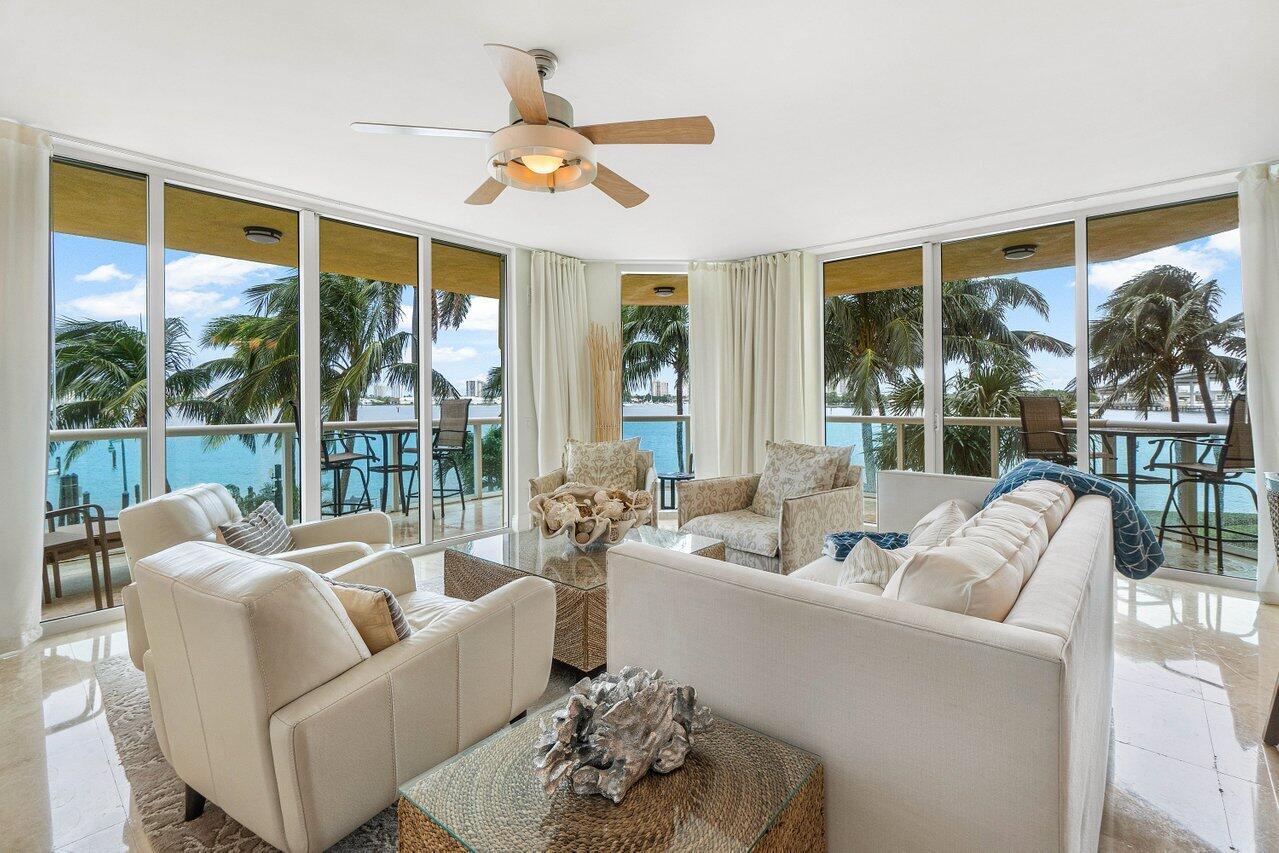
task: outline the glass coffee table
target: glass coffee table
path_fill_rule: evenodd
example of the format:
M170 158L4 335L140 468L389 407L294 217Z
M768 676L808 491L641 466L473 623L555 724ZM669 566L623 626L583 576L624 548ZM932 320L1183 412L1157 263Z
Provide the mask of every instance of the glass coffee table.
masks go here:
M522 576L543 577L555 583L556 601L555 659L581 671L590 671L606 664L606 602L609 549L579 551L562 536L547 540L535 530L489 536L448 548L444 556L444 593L452 597L472 601ZM725 560L725 547L722 541L693 534L684 534L643 525L628 532L623 541L638 542L675 551Z
M398 809L399 851L559 851L582 850L637 851L798 851L824 852L824 767L816 755L719 717L712 728L696 737L684 765L668 774L647 773L617 805L599 795L577 795L563 789L547 793L533 774L534 745L542 722L562 703L557 702L498 732L400 787Z

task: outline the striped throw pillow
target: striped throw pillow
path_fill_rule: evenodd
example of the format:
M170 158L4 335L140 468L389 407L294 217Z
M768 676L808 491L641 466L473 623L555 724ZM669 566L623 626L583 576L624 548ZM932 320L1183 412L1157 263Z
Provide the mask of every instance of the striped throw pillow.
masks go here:
M885 549L873 540L868 538L862 538L852 549L845 560L843 569L837 582L840 587L856 583L867 583L882 587L886 586L892 575L916 553L925 550L923 547L908 545L896 548Z
M397 600L389 590L376 586L336 581L322 575L328 583L371 653L374 654L411 636L411 629Z
M254 511L239 521L217 527L224 542L231 547L254 555L267 556L292 550L294 546L293 538L286 523L272 503L264 502Z

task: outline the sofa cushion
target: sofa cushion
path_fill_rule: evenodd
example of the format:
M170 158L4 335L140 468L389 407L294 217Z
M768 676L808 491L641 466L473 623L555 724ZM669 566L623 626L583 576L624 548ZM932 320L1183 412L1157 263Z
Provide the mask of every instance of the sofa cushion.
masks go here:
M321 575L330 585L372 655L411 636L411 629L400 606L395 597L389 590L381 587L333 580Z
M844 587L856 584L873 584L882 589L897 570L923 548L919 546L907 545L900 548L885 549L869 538L862 538L853 548L845 559L843 569L837 581L837 585Z
M409 625L414 632L420 631L441 620L458 609L466 606L468 602L452 598L439 593L419 589L411 593L399 597L399 601Z
M1025 484L993 501L992 504L1002 500L1007 500L1035 510L1043 514L1046 523L1048 536L1052 538L1075 502L1074 492L1067 486L1061 483L1045 480L1037 480Z
M612 489L634 490L636 478L636 458L639 442L638 438L623 441L601 442L583 442L570 439L565 446L564 461L566 481Z
M967 501L960 499L951 499L941 503L917 522L908 534L907 540L910 545L922 547L930 547L941 543L959 528L976 513L976 507Z
M788 498L831 490L840 461L834 454L816 451L826 449L808 445L766 442L766 462L750 508L757 515L780 518L782 503Z
M259 556L269 556L294 550L294 540L287 524L270 501L263 503L255 510L240 520L219 525L217 530L223 543L240 551Z
M680 528L681 532L698 534L721 540L730 548L768 557L777 555L779 546L779 527L777 518L759 515L747 509L700 516L689 520Z

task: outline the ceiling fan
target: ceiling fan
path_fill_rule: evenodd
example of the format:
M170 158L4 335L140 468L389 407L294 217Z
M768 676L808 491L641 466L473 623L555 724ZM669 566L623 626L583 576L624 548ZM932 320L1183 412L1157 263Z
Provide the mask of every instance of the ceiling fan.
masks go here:
M526 51L500 44L484 45L511 97L508 127L493 131L365 122L355 122L350 127L359 132L488 139L488 179L466 199L466 204L491 204L507 186L533 191L554 193L592 184L626 209L646 201L648 194L597 161L594 146L609 144L711 144L715 130L707 116L697 116L588 125L573 127L573 108L565 98L543 91L543 80L551 78L559 62L552 52L540 49Z

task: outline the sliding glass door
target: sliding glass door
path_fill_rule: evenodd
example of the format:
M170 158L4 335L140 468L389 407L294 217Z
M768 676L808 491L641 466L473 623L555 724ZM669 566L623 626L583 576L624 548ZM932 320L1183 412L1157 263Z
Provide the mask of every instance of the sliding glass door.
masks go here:
M620 328L621 332L622 434L623 439L638 438L641 449L654 453L654 468L661 474L685 474L693 472L693 464L689 423L692 390L690 385L688 283L687 274L626 274L621 276ZM671 509L674 505L674 494L666 499Z
M1074 222L983 236L942 244L940 281L942 381L943 463L944 473L996 477L1026 457L1020 432L1020 397L1056 397L1063 424L1074 416L1075 272ZM1063 449L1068 456L1074 453L1073 431L1049 425L1066 436ZM1056 421L1057 405L1047 404L1048 421Z

